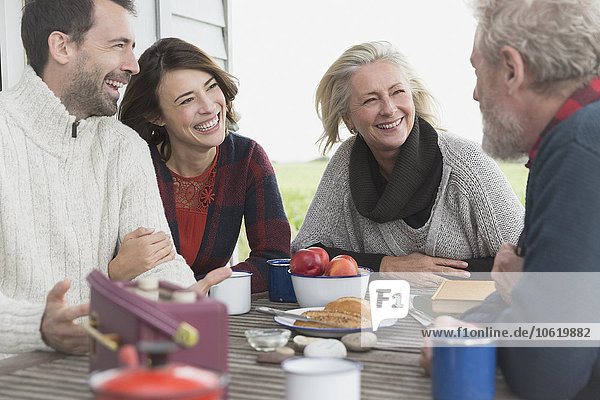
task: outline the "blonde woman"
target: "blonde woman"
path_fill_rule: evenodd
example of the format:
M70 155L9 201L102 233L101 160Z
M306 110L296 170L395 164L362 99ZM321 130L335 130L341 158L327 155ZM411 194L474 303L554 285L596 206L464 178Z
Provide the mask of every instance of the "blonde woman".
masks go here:
M411 274L408 278L413 284L429 286L440 284L445 274L468 278L471 271L491 271L494 256L502 243L517 240L523 221L523 209L506 179L494 161L484 154L476 144L437 129L433 98L401 53L387 42L370 42L351 47L332 64L319 84L316 95L316 107L324 127L323 140L325 151L340 140L339 129L343 123L354 135L342 143L328 164L299 233L292 244L292 251L316 245L325 248L332 256L342 253L353 255L360 264L382 272L429 272L425 274Z

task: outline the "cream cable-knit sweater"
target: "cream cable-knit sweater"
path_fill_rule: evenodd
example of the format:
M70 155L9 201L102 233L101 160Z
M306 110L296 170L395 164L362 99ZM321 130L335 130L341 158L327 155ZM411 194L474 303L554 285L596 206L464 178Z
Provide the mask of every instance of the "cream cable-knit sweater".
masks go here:
M292 245L292 252L316 243L357 252L384 254L392 256L402 256L417 252L431 256L464 259L494 256L503 242L516 243L523 226L524 210L506 179L494 161L483 153L476 144L448 133L438 133L438 142L443 160L443 172L435 203L429 219L425 225L417 229L412 228L401 219L384 223L377 223L359 214L353 202L349 184L349 161L354 137L347 140L339 147L327 166L303 223Z
M46 348L38 332L47 292L60 280L70 277L71 287L67 294L69 304L76 305L89 301L89 287L85 278L95 267L107 274L107 267L126 234L141 226L169 232L147 144L132 130L111 117L92 117L80 121L76 138L72 138L72 126L76 118L70 115L60 101L31 68L27 68L23 78L15 88L0 92L0 353L14 353ZM192 272L179 254L174 261L160 265L140 276L153 275L182 286L189 286L195 282Z

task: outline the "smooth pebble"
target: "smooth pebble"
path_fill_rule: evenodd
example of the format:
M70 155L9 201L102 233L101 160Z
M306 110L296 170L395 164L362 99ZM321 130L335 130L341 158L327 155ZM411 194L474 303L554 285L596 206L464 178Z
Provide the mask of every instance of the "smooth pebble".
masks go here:
M304 355L307 357L326 357L343 358L347 356L346 348L343 343L338 340L334 339L327 339L325 340L321 340L308 344L304 350Z
M270 352L264 352L259 354L257 358L257 361L263 363L268 363L279 364L286 359L294 357L294 355L292 354L284 354L274 351Z
M296 335L293 339L294 344L295 344L298 351L303 351L306 346L312 342L325 340L326 339L315 337L308 337L301 335Z
M294 355L295 353L295 352L292 348L285 346L281 347L279 347L275 349L275 352L283 354Z
M349 334L343 336L341 340L346 347L348 351L363 352L371 350L377 343L377 337L374 333L370 332L357 332Z

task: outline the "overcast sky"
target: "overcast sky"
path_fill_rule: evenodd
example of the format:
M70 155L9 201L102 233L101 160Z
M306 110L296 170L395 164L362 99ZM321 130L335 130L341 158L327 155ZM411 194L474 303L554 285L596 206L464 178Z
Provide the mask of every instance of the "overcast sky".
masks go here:
M368 3L364 0L231 0L232 12L232 72L240 80L240 92L235 102L236 110L241 113L240 132L258 141L266 150L272 161L282 162L307 161L320 156L316 142L323 129L314 109L314 95L317 84L329 65L351 45L374 40L387 40L397 46L408 58L440 104L442 125L450 131L477 142L481 141L481 124L478 105L472 98L475 76L469 61L475 27L471 11L463 0L373 0Z

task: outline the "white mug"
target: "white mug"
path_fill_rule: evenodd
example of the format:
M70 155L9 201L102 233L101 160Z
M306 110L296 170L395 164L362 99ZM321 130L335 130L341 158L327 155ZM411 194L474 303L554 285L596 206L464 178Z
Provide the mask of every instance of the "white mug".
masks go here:
M210 290L209 295L215 299L222 302L227 306L228 314L233 315L243 314L249 312L251 308L251 279L252 273L245 271L234 271L231 276L220 283L211 287Z
M303 357L288 359L281 364L286 374L286 400L326 399L331 400L361 400L361 377L362 363L355 361L338 358L320 358Z

